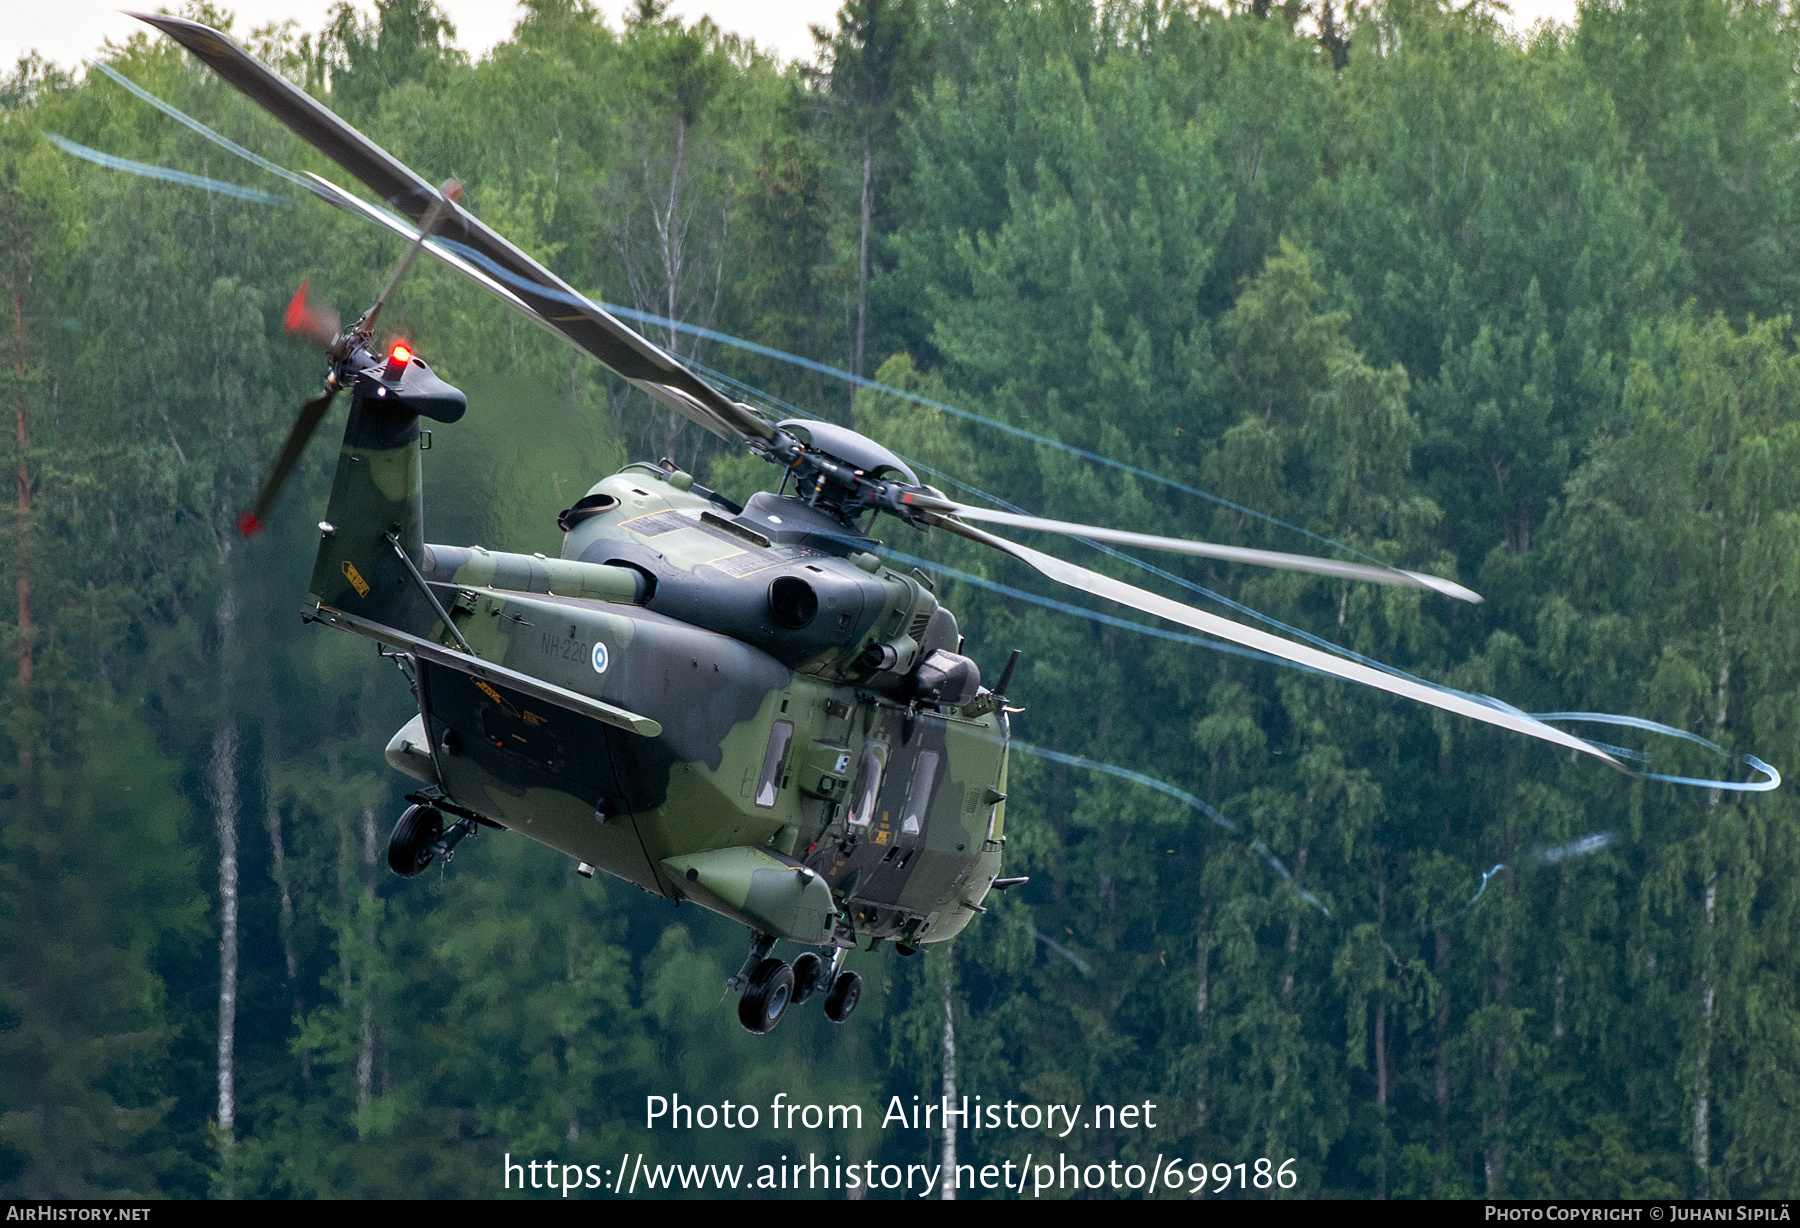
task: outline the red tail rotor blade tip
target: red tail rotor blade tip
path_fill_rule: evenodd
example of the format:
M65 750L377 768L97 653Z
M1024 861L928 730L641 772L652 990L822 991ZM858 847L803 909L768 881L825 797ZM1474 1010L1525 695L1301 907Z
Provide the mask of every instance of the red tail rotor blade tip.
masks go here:
M303 281L288 305L285 316L285 328L290 333L302 330L310 324L310 315L306 302L306 296L310 281L310 277Z
M264 524L247 509L238 514L236 525L238 531L242 537L247 539L255 536L265 528Z

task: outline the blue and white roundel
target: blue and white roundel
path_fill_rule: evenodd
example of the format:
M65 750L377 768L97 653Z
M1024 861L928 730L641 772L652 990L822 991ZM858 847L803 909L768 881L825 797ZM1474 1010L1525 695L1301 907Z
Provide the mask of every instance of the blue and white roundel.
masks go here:
M607 648L604 643L596 642L592 654L592 665L596 672L604 673L608 666L609 661Z

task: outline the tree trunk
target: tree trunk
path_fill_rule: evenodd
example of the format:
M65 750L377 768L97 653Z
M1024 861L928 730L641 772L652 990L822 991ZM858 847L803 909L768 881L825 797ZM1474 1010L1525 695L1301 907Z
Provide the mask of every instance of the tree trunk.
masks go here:
M372 1102L376 1048L376 1032L373 1022L373 985L375 933L375 879L377 828L374 809L365 807L362 818L363 906L365 923L363 937L364 966L361 991L359 1040L360 1050L357 1065L357 1103L359 1136L367 1127L367 1115Z
M1295 980L1299 931L1298 918L1301 905L1296 905L1290 918L1284 949L1285 969L1282 992L1284 1003L1291 998ZM1303 893L1308 853L1308 846L1303 842L1297 852L1293 884L1296 893Z
M665 309L669 324L667 331L671 353L679 353L678 335L674 326L678 313L679 280L682 270L681 232L678 223L680 204L681 174L685 149L685 123L678 121L676 163L671 176L668 223L665 229L664 253L667 294ZM663 455L673 457L683 419L671 409L667 416Z
M1568 959L1567 940L1567 914L1568 868L1565 860L1559 871L1556 923L1556 932L1558 947L1558 960L1554 982L1552 1038L1560 1040L1566 1033L1565 1014L1566 980Z
M1704 947L1701 980L1701 1033L1695 1062L1692 1154L1697 1172L1697 1197L1704 1199L1713 1197L1710 1163L1710 1054L1716 1003L1716 907L1718 872L1709 852L1722 791L1716 788L1709 791L1707 832L1708 864L1703 893ZM1716 706L1713 741L1722 743L1728 715L1729 682L1731 672L1724 603L1728 541L1721 510L1719 546L1719 593L1717 632L1720 660L1715 692Z
M34 668L33 629L30 600L29 542L30 484L28 461L29 440L24 376L26 347L22 294L14 291L15 373L19 381L16 394L18 554L16 559L19 648L17 672L20 693L19 702L28 704ZM21 809L29 811L34 800L32 736L29 729L18 740L16 751L19 776L18 793Z
M1448 1051L1450 1008L1448 980L1450 965L1450 939L1446 928L1439 927L1436 938L1433 974L1437 980L1438 1000L1434 1031L1434 1085L1437 1119L1434 1137L1434 1150L1439 1160L1439 1171L1433 1175L1432 1192L1434 1197L1439 1195L1442 1184L1442 1164L1447 1157L1449 1144L1448 1127L1449 1080Z
M294 945L294 928L295 912L285 865L285 849L279 800L271 761L272 749L276 744L273 722L265 722L262 738L267 831L270 839L272 875L280 891L278 930L283 953L287 986L291 995L296 1028L304 1015L304 1005L299 990L297 957ZM311 1083L310 1050L301 1050L302 1081Z
M1493 1070L1496 1092L1496 1107L1484 1159L1488 1198L1504 1198L1511 1069L1511 1022L1507 1013L1511 987L1511 904L1516 895L1517 881L1511 870L1514 851L1514 832L1510 815L1505 822L1503 850L1506 884L1494 989L1495 1001L1500 1010L1500 1030L1494 1041ZM1509 779L1517 754L1509 756Z
M942 988L945 1023L943 1043L942 1092L945 1112L941 1153L942 1177L941 1200L956 1200L956 1126L953 1122L960 1123L961 1117L951 1118L948 1112L957 1103L956 1074L956 1059L952 996L952 969L947 951L946 968Z
M232 711L236 646L235 595L227 572L216 614L219 639L219 691L222 700L208 769L207 792L213 807L219 846L220 940L220 975L218 1012L217 1099L221 1197L235 1198L235 1032L239 953L239 893L238 830L240 803L238 769L240 743L238 726ZM221 553L221 572L228 570L231 550L229 538L224 538Z
M1697 1181L1696 1197L1703 1199L1712 1198L1710 1166L1710 1096L1709 1067L1715 1000L1716 951L1714 944L1714 926L1718 871L1714 869L1707 874L1704 893L1705 951L1701 982L1701 1038L1695 1066L1693 1133L1692 1145Z
M239 803L237 775L238 733L235 723L228 717L215 733L209 775L209 790L214 807L220 848L219 869L220 912L220 981L218 1015L217 1108L220 1154L220 1190L223 1198L235 1198L235 1020L238 979L239 872L237 827Z
M1377 1158L1377 1198L1384 1201L1388 1196L1387 1168L1389 1084L1386 1047L1386 994L1384 988L1376 994L1374 1033L1377 1105L1380 1128L1380 1147ZM1377 937L1386 945L1382 932L1385 925L1385 865L1378 853L1376 859L1377 881L1377 904L1376 911ZM1382 983L1386 983L1386 967L1384 963Z
M853 374L860 377L864 376L867 305L867 287L869 271L868 249L872 210L872 148L869 138L865 135L863 153L863 167L861 201L861 223L859 245L859 272L857 318L852 367Z
M1210 949L1211 935L1205 929L1205 916L1203 912L1201 923L1202 927L1197 940L1197 981L1196 1006L1197 1032L1202 1049L1197 1090L1197 1125L1202 1129L1206 1128L1208 1113L1208 1094L1204 1048L1208 1021L1207 1016L1210 991Z
M1510 1024L1505 1014L1508 997L1509 959L1506 950L1506 937L1503 933L1500 967L1496 977L1496 1003L1501 1009L1500 1030L1493 1043L1493 1072L1496 1094L1496 1107L1488 1125L1488 1143L1484 1151L1484 1169L1487 1198L1497 1199L1505 1196L1506 1137L1509 1123L1508 1104L1510 1089Z

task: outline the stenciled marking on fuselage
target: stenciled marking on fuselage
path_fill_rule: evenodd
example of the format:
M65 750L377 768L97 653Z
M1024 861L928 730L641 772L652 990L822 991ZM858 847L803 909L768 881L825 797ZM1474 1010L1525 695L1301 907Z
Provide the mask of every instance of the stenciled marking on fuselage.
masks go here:
M546 724L548 719L538 713L518 708L496 689L480 679L470 678L471 682L506 714L520 720L533 727Z
M564 661L579 662L588 659L593 649L587 642L543 632L540 638L540 652L544 655ZM598 655L601 660L605 657L602 649ZM604 666L596 666L603 672Z

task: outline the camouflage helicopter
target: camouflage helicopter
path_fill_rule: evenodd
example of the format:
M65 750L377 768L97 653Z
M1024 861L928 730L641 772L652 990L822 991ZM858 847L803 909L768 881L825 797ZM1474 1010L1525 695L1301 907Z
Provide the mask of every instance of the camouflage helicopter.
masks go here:
M407 238L406 254L371 308L346 330L298 292L286 324L321 343L330 359L323 393L305 404L240 530L254 535L338 392L350 391L350 409L303 617L372 639L407 675L420 711L387 744L389 764L419 782L389 839L389 867L410 878L482 828L514 831L664 898L689 901L750 927L753 940L731 985L744 1028L766 1033L794 1006L822 991L827 1018L842 1023L856 1007L862 982L842 961L862 938L906 953L956 936L984 907L986 893L1027 881L1001 876L1006 830L1009 689L1018 650L989 687L926 573L889 567L869 529L881 514L995 548L1055 581L1231 642L1618 763L1601 749L1516 711L1403 678L1240 625L991 534L982 523L1428 590L1470 602L1481 598L1456 583L1423 573L1123 531L973 507L947 499L881 443L834 424L798 419L774 422L727 395L576 291L461 207L455 182L435 187L214 29L178 17L141 15L342 167L390 207L381 210L316 175L309 184L323 199ZM405 345L375 342L378 312L420 251L428 252L678 414L782 468L781 488L736 505L667 461L632 464L596 484L560 516L561 558L425 543L421 419L450 424L464 416L467 399ZM771 953L780 939L806 948L789 963Z

